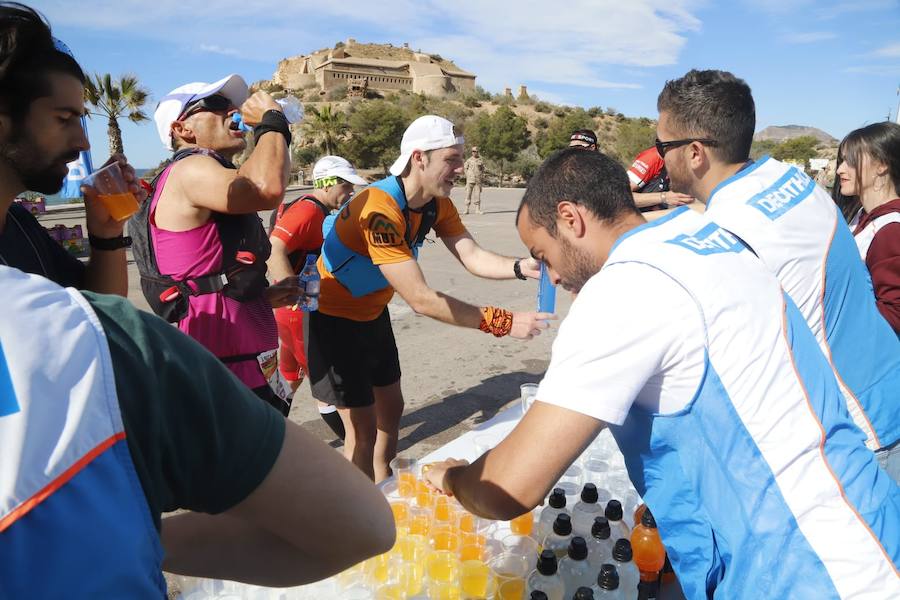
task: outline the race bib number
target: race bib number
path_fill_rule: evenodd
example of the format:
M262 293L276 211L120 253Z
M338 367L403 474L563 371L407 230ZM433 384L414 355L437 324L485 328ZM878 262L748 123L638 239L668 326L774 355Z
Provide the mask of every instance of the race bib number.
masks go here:
M257 356L257 360L260 366L262 373L270 387L276 396L290 404L291 392L289 385L278 368L277 354L277 350L271 350L262 353Z

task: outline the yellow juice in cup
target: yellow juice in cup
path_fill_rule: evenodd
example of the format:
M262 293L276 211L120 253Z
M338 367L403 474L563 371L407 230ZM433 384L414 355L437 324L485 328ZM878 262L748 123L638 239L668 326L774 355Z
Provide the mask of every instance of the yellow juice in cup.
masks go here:
M484 535L476 533L461 533L460 536L461 545L466 546L470 545L477 546L481 548L485 547L487 543L487 539Z
M482 561L485 559L486 552L484 546L469 544L463 544L460 549L460 557L461 561L477 560Z
M434 551L429 557L427 563L427 573L430 579L437 582L446 582L455 583L457 579L459 571L459 562L456 556L455 552L445 551Z
M515 518L510 521L510 529L512 533L526 536L530 535L533 529L534 518L533 517L533 513L530 511Z
M139 206L136 197L130 192L106 194L99 194L98 198L103 204L113 219L120 221L127 219L139 210Z
M422 588L422 584L424 577L424 568L422 563L403 561L397 567L397 578L399 583L410 598L419 594Z
M479 560L467 560L462 563L460 571L460 588L468 597L485 598L487 597L490 574L489 569L483 561Z
M432 492L424 481L416 481L416 492L415 496L417 506L424 508L431 508L433 501L433 496Z
M373 557L364 563L365 573L374 581L380 584L386 583L389 578L389 573L390 557L388 553Z
M375 596L376 600L406 600L408 595L403 586L399 584L389 584L378 588Z
M498 590L498 596L499 600L523 600L525 589L525 581L522 579L510 579L501 584Z
M428 591L428 596L429 600L460 600L461 596L461 593L459 588L455 582L451 583L436 581L429 582Z
M426 512L425 514L412 514L408 522L409 532L410 535L418 535L427 536L430 528L431 518Z
M409 506L404 502L391 502L390 507L394 516L395 524L406 526L409 518Z
M439 551L456 551L459 549L460 543L459 535L455 530L447 528L443 528L431 532L432 549Z
M414 474L410 472L400 472L397 477L398 487L398 494L404 498L411 498L415 497L417 480Z

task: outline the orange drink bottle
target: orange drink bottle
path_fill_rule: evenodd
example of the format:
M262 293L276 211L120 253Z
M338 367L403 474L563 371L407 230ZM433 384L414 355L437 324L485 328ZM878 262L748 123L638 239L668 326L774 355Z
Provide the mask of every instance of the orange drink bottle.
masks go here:
M637 508L634 513L633 524L636 526L641 522L641 518L644 512L647 508L646 504L642 502Z
M654 517L648 508L642 515L640 524L635 527L632 533L631 542L634 562L638 568L642 587L653 587L657 585L660 572L665 564L666 554L665 549L661 541Z

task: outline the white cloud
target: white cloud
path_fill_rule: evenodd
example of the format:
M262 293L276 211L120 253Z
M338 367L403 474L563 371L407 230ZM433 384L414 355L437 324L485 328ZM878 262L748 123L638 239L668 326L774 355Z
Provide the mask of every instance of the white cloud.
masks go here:
M842 70L843 72L848 73L889 77L900 76L900 64L882 64L878 65L872 64L867 65L860 65L848 67Z
M837 38L837 34L833 32L823 31L816 32L796 32L783 35L781 39L783 42L791 44L810 44L830 40Z
M897 6L896 0L855 0L851 2L843 1L831 6L824 6L816 9L817 15L820 19L827 20L855 13L885 10L896 10Z
M199 51L215 54L240 58L244 56L239 52L232 48L224 48L218 45L212 44L199 44Z
M886 45L871 53L871 56L877 58L900 58L900 42Z
M78 10L72 10L70 0L47 0L43 9L53 25L67 25L92 30L114 31L171 44L188 44L203 51L274 63L283 57L304 53L352 36L361 41L404 43L453 58L460 66L479 75L479 83L492 89L529 82L575 85L591 88L632 89L640 85L608 76L612 68L625 66L635 69L675 64L687 41L686 34L700 30L701 24L693 12L706 0L634 0L626 4L615 0L571 0L564 5L542 0L500 1L458 0L452 4L435 0L382 0L374 9L370 1L354 0L332 3L274 0L220 0L214 3L179 0L156 0L151 9L141 0L81 0Z

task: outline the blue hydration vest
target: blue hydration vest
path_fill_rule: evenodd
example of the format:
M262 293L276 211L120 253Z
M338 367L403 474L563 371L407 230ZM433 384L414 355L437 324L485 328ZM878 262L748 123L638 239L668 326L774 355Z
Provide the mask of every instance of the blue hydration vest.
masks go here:
M346 219L350 216L350 202L362 197L365 191L347 201L338 212L325 218L323 225L323 237L322 258L326 269L355 297L364 296L390 286L378 267L373 263L370 257L355 252L346 246L339 236L334 226L337 218ZM403 213L406 229L404 238L415 258L437 216L437 202L432 200L422 208L422 220L415 236L411 235L409 212L406 196L398 177L392 176L372 184L369 188L376 188L386 193L392 198Z

